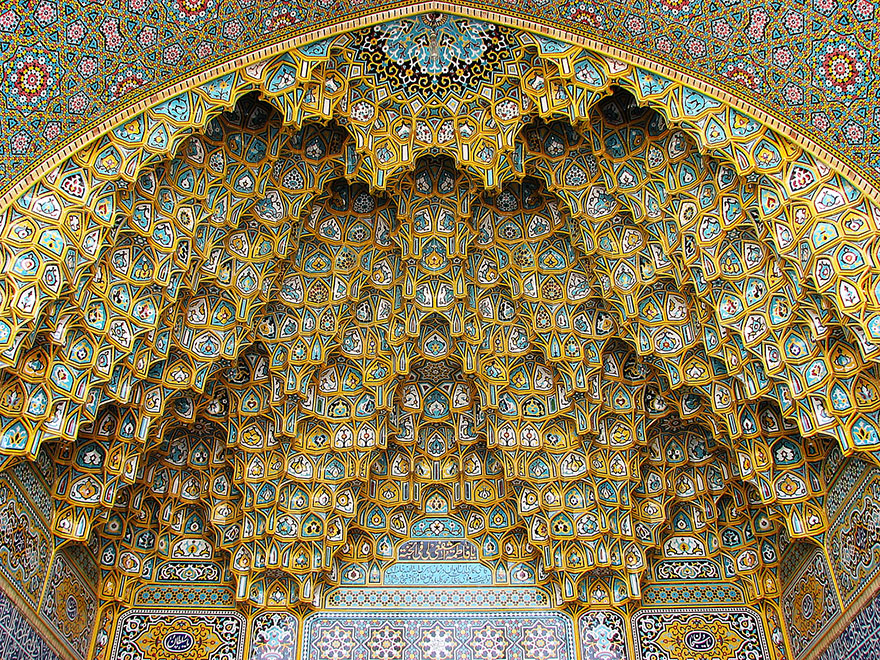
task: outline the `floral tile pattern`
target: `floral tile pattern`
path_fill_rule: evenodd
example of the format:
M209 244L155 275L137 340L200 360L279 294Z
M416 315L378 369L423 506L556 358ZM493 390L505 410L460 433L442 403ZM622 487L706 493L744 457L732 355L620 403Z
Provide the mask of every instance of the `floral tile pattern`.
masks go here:
M243 657L246 632L245 617L240 613L229 610L202 610L128 609L120 615L110 654L111 658L127 658L131 660L239 660Z
M138 109L34 183L0 217L0 565L5 585L46 621L47 635L71 658L186 660L475 660L800 659L816 652L825 633L876 576L876 473L844 455L880 455L880 210L867 193L778 128L748 115L729 96L701 92L700 75L752 102L794 122L870 169L861 147L878 83L868 33L874 5L815 1L808 7L721 7L707 0L655 0L623 9L586 2L526 5L528 14L628 42L655 59L691 51L691 79L495 21L439 12L399 16L229 66ZM49 0L0 9L1 162L18 173L87 124L189 71L337 16L340 7L254 0L133 1L76 12Z
M0 64L3 74L0 103L0 191L63 144L127 105L195 72L230 61L243 53L344 20L402 7L405 3L376 0L303 1L291 0L125 0L114 3L89 3L85 12L57 0L13 0L0 7ZM744 6L738 3L695 0L646 0L623 5L596 3L589 0L529 0L516 6L522 17L585 36L685 72L720 87L794 126L876 182L880 179L880 108L874 103L878 96L877 56L871 52L879 9L874 0L817 0ZM491 12L509 13L510 5L499 2L462 2L462 7Z
M8 598L0 590L0 656L6 660L61 660Z
M837 620L842 611L828 563L820 549L816 548L805 559L799 570L786 587L782 601L783 616L788 632L789 641L795 658L805 657L808 651L826 629Z
M638 611L632 618L631 623L635 648L634 657L656 660L702 660L709 658L720 660L740 660L746 658L770 658L760 613L746 608L703 608L697 609L679 608L675 609L646 609Z
M416 614L396 613L343 614L332 613L313 614L305 619L302 660L353 660L357 658L371 658L377 660L528 660L575 660L574 634L571 620L565 614L519 612L458 614L441 612Z

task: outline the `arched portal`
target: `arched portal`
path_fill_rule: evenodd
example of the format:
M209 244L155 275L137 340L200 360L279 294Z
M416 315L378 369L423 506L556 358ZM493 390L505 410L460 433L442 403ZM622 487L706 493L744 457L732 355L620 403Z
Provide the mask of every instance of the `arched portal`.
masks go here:
M853 180L761 121L685 83L606 55L513 27L431 12L357 29L237 67L153 104L74 153L4 209L0 229L5 262L0 319L0 453L11 535L4 545L23 604L36 604L61 652L84 658L615 658L805 658L828 642L828 631L873 593L850 578L873 575L875 453L878 448L880 303L874 253L880 210Z

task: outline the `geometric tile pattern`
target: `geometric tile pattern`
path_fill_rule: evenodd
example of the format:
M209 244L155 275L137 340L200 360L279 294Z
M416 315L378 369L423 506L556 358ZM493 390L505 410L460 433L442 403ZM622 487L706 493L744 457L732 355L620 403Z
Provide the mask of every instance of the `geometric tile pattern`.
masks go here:
M832 569L848 604L877 572L874 476L843 454L880 454L880 280L876 259L880 210L849 181L775 130L676 79L556 40L488 22L432 12L373 25L232 68L132 116L48 174L0 216L0 556L3 574L80 658L87 658L96 619L100 654L118 617L110 658L241 658L248 625L233 603L249 613L256 659L294 658L300 629L314 658L575 658L623 660L629 620L635 654L661 659L768 657L761 607L779 656L806 657L843 609L837 599ZM148 0L128 1L128 20L94 11L105 49L129 60L97 82L94 27L46 0L0 12L1 54L4 136L19 167L39 144L68 139L68 124L46 119L87 106L94 94L123 105L169 72L130 58L163 42L165 59L182 62L186 51L209 61L215 50L202 36L220 21L235 34L259 2L170 5L157 14ZM787 40L772 52L781 69L792 46L799 54L791 76L774 77L742 48L713 70L728 85L768 99L782 83L792 104L809 78L813 127L826 135L837 123L855 146L876 82L862 35L813 23L811 40ZM781 33L767 9L749 12L745 34L753 45ZM261 15L261 29L280 33L309 14L288 4ZM613 11L582 3L580 21L603 31ZM176 50L151 22L165 20L192 37ZM658 11L689 27L702 10L698 3ZM804 15L838 11L818 6L785 14L788 33L798 35ZM37 35L60 23L73 58ZM646 28L634 6L625 22L631 34L656 33ZM137 51L128 43L146 10ZM70 84L71 65L92 84ZM544 610L551 599L577 616ZM863 2L846 16L874 16ZM320 602L338 611L305 615Z
M298 2L197 0L132 0L116 3L92 3L88 12L67 11L65 5L54 0L14 1L0 10L0 33L5 39L0 59L3 74L0 153L0 190L5 190L19 175L77 135L133 102L197 71L228 62L245 53L347 19L372 20L377 13L400 5L386 0L346 0L339 2ZM871 53L878 10L874 1L783 3L747 8L737 3L696 0L685 2L650 1L619 7L581 0L527 2L516 9L521 17L563 29L692 75L784 120L876 180L880 165L877 60ZM510 14L509 4L485 2L458 2L462 9Z
M548 608L550 604L550 597L545 591L532 587L496 587L489 589L458 588L446 586L441 589L416 589L408 587L382 588L367 588L363 587L351 588L341 587L328 591L324 606L330 609L368 609L386 607L394 609L422 610L427 609L495 609Z
M742 603L744 599L742 592L734 585L728 583L716 584L673 584L651 585L644 590L642 604L647 605L686 605L690 603L708 603L725 604Z
M321 613L311 615L304 620L302 660L346 660L365 657L380 659L405 658L413 660L468 660L472 658L491 660L575 660L574 633L571 619L561 613L506 612L502 613L451 613L443 612L420 614L374 612L366 614Z
M384 574L387 582L489 584L552 582L563 601L617 606L640 598L649 558L721 561L749 601L779 596L777 539L816 536L826 530L822 461L832 436L843 449L880 449L880 391L874 365L880 326L870 229L880 212L843 178L769 128L684 84L552 39L452 15L426 14L353 31L222 75L150 108L75 156L10 208L5 232L11 254L0 331L10 366L4 371L0 448L9 465L50 445L56 470L52 532L61 540L101 543L102 599L126 603L157 562L230 560L237 600L258 608L313 602L323 587ZM387 566L404 537L429 533L439 508L486 565Z

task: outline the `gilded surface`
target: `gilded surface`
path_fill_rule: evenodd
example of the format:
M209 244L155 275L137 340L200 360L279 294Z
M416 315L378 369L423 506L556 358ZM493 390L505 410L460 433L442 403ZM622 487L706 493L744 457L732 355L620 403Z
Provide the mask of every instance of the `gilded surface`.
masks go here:
M243 627L231 605L262 621L260 652L291 654L297 631L271 612L301 615L328 604L397 602L405 610L471 608L490 590L498 612L547 603L579 616L586 607L607 615L578 619L595 652L625 654L628 643L664 657L783 657L809 647L839 609L831 573L801 573L785 608L782 549L803 538L823 544L829 527L826 465L832 450L873 460L879 448L880 283L875 257L880 211L850 181L769 128L688 86L580 48L473 19L428 13L355 31L234 70L131 118L66 161L0 216L5 268L0 278L0 458L11 471L35 459L53 474L47 524L56 544L91 547L101 616L66 562L53 563L54 601L45 601L63 634L81 649L93 619L102 621L91 649L100 657L124 647L134 658L205 652L235 656L242 648L229 626ZM390 620L379 627L340 615L321 618L321 642L402 654L401 628L419 625L424 657L459 648L464 632ZM538 614L481 634L481 649L509 643L538 659L551 638L567 655L576 633L546 632L549 619ZM12 502L5 508L14 538L35 539ZM705 616L660 605L711 604ZM173 605L206 608L200 616L175 614ZM857 527L871 505L847 518ZM112 647L109 627L120 615Z
M80 3L89 10L73 11L55 0L7 0L0 12L0 34L7 45L0 54L0 114L4 128L0 140L0 191L5 192L19 177L68 143L140 101L164 94L170 84L189 80L208 69L221 70L261 48L322 37L346 21L379 22L429 9L425 4L384 0L138 0ZM761 3L709 2L702 0L655 0L611 6L587 0L529 0L515 3L485 0L430 4L490 20L494 17L573 39L588 39L611 54L621 53L693 78L735 101L739 109L753 108L784 122L837 157L878 186L880 167L876 147L880 125L876 101L880 87L874 44L877 15L876 1L866 0ZM395 44L391 54L430 48L411 37ZM476 51L467 38L460 45L442 47L475 59Z

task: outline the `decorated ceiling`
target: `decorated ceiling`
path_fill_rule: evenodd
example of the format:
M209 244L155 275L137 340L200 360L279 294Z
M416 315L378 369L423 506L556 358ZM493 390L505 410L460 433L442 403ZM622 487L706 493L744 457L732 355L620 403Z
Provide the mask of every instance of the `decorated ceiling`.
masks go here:
M360 585L448 584L504 587L498 611L525 604L584 614L593 626L633 625L611 658L624 659L626 644L671 648L649 606L662 582L708 581L716 602L750 607L715 620L688 618L678 637L712 628L733 657L799 657L808 644L781 630L783 617L809 640L837 614L816 579L786 611L785 551L825 567L832 554L828 457L859 456L871 464L880 451L880 279L875 261L880 210L852 180L765 123L682 82L592 50L503 25L444 13L428 13L363 27L230 68L129 117L48 172L0 214L4 266L0 294L0 466L29 491L21 469L33 464L48 486L46 533L53 547L93 557L99 629L90 648L96 657L157 657L150 635L110 642L109 630L120 611L118 630L153 630L150 611L136 610L177 578L216 584L215 602L238 610L216 644L235 648L239 611L272 631L285 611L297 627L303 615L334 603L380 606ZM340 659L333 631L366 625L329 619L310 623L319 657ZM524 650L542 648L522 626L501 635ZM573 637L563 618L534 624ZM193 593L182 591L177 604L192 605ZM276 7L272 24L291 20ZM702 601L681 591L678 604Z
M840 162L876 191L880 181L880 112L876 105L880 85L875 51L878 4L872 0L810 0L806 2L744 3L727 0L636 0L624 3L603 3L586 0L506 2L407 3L382 0L136 0L59 2L55 0L10 0L0 9L0 66L2 73L0 116L0 194L23 190L14 184L46 173L73 140L76 148L122 119L130 107L147 105L174 85L261 58L286 47L402 14L430 10L455 11L522 27L536 27L557 37L578 40L595 49L693 81L741 107L749 107L773 124L777 122Z

